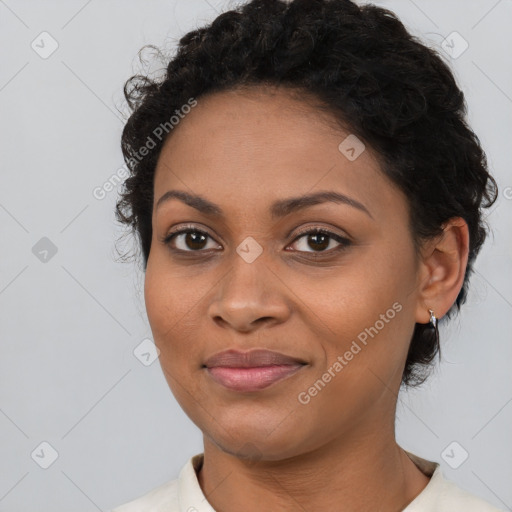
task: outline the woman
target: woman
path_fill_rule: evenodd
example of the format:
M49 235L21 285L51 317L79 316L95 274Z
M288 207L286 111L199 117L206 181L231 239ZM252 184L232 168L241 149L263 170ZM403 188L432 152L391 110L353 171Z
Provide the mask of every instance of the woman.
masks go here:
M471 268L487 234L480 211L496 200L496 183L490 175L477 137L466 124L464 97L441 58L409 34L392 12L370 5L360 7L347 0L254 0L185 35L162 80L136 76L128 81L124 91L133 112L123 132L122 149L131 173L117 207L118 219L132 227L139 239L144 261L146 309L165 376L179 404L203 433L205 452L190 458L177 478L114 511L271 511L364 510L423 512L492 511L497 509L445 479L438 464L405 451L396 443L394 428L396 401L400 386L421 385L439 348L437 321L454 313L465 300Z

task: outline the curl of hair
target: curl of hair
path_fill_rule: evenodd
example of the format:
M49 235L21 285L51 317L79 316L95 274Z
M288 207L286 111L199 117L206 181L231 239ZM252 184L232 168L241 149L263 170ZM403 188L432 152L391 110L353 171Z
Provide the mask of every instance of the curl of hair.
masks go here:
M487 229L481 210L493 204L497 196L497 184L488 171L486 157L477 137L466 122L467 109L463 93L458 87L448 66L435 50L424 45L408 32L392 11L370 5L359 6L349 0L253 0L220 15L208 25L189 32L180 39L175 55L169 60L163 78L156 80L140 74L128 79L123 90L132 112L123 130L121 144L123 155L130 173L116 207L117 220L130 227L138 239L146 268L152 236L153 179L157 162L165 137L141 160L138 154L155 128L167 120L189 100L217 92L255 86L282 86L302 101L309 102L332 116L339 125L355 134L378 155L383 171L408 197L411 232L417 251L425 240L439 235L447 219L461 216L468 224L470 241L468 265L460 293L447 314L447 318L465 302L474 261L486 237ZM428 325L415 324L402 379L404 386L418 386L428 377L427 370L440 348L433 330Z

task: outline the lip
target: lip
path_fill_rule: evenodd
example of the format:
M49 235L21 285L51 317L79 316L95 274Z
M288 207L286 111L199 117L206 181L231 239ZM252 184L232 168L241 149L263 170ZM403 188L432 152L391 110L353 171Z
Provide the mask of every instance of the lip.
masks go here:
M306 364L304 360L283 354L279 352L263 349L255 349L248 351L241 351L230 349L215 354L206 360L204 364L207 368L217 367L240 368L246 368L267 366L276 365L287 365Z
M218 383L231 390L238 391L257 391L266 388L279 381L291 376L306 366L306 362L301 359L286 355L278 352L260 349L255 349L247 352L242 352L235 350L229 350L218 353L208 359L204 365L209 375Z

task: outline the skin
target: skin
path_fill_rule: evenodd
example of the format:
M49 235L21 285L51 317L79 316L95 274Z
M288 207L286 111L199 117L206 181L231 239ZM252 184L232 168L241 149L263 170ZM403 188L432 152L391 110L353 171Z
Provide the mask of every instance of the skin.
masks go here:
M458 217L448 222L441 237L424 244L420 254L415 253L410 229L407 197L380 171L379 163L368 147L355 161L349 161L337 148L347 135L311 106L292 97L285 89L253 89L223 92L200 98L196 107L176 127L162 149L155 175L152 243L145 276L145 297L148 316L167 382L183 410L204 434L204 463L198 475L199 484L215 511L306 510L360 510L401 511L424 489L430 479L416 467L395 440L396 401L414 323L428 323L432 308L440 319L453 304L462 285L468 256L468 225ZM243 350L265 348L303 359L308 363L298 373L257 392L234 392L213 381L202 365L209 356L229 348ZM366 328L372 326L397 302L403 307L307 405L298 402L298 394L308 390ZM335 191L361 202L371 215L347 204L324 202L276 219L269 214L273 201L322 190ZM199 194L224 210L222 219L207 215L175 198L156 206L158 199L171 189ZM346 246L329 237L323 250L307 235L296 235L298 229L321 227L351 240ZM181 235L166 245L163 240L172 228L184 228L190 223L210 236L200 245ZM250 235L264 251L250 264L235 249Z

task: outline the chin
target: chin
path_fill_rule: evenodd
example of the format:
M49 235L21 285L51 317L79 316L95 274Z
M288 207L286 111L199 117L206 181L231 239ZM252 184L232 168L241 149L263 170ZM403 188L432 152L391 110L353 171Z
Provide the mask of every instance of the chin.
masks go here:
M256 462L259 460L272 461L276 461L281 460L295 456L302 452L305 445L303 440L297 438L297 430L292 431L294 435L288 431L274 431L269 434L269 430L263 427L259 428L248 426L240 428L240 426L233 426L233 428L214 432L210 432L205 435L216 447L225 452L240 459ZM233 432L232 437L228 434Z

